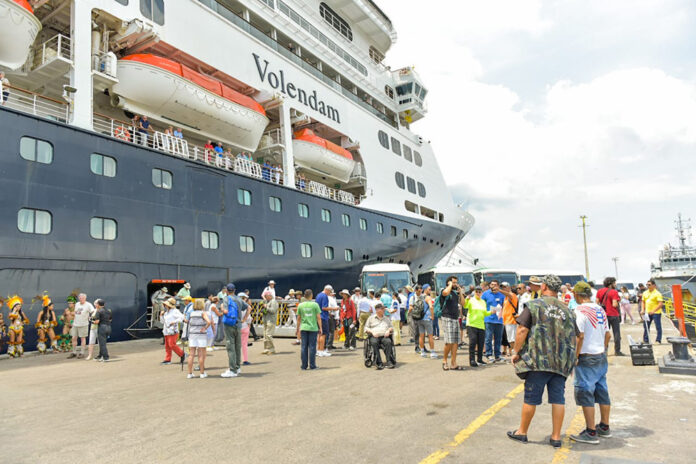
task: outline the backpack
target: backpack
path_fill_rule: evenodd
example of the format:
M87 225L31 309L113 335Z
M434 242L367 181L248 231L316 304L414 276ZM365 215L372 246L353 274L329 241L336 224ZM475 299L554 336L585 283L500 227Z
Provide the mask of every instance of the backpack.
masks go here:
M227 307L228 312L225 314L223 314L223 324L230 326L235 326L238 324L239 316L239 309L236 301L230 296L228 296Z
M416 298L411 307L411 317L415 320L422 320L425 315L425 302L423 297L416 297Z
M442 309L444 305L446 305L447 300L450 298L450 295L444 297L444 303L442 300L443 298L441 294L435 301L434 306L434 317L437 318L441 318L442 316Z

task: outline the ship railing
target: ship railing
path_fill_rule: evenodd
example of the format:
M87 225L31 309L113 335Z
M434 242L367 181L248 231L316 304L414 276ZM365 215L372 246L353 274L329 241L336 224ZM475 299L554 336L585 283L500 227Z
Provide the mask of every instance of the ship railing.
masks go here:
M155 130L153 141L153 148L183 157L189 157L189 149L187 141L185 139L161 132Z
M2 95L2 106L60 122L68 122L70 114L70 106L65 102L57 100L17 87L9 85L4 86L0 82L0 95Z
M684 302L681 304L683 305L684 317L687 322L696 323L696 305ZM668 317L673 318L675 317L673 298L665 298L665 309Z
M265 132L261 138L259 146L259 150L262 150L276 146L283 146L283 140L282 131L279 127Z
M296 185L297 189L319 196L349 204L356 204L355 196L349 192L329 187L321 183L314 181L302 179L296 179Z
M68 61L72 61L71 42L71 38L62 34L58 34L46 40L38 49L38 53L34 56L34 68L44 65L58 58L61 58Z
M110 54L103 52L99 52L93 55L93 71L95 71L109 76L116 79L117 73L116 64L117 60L111 58Z

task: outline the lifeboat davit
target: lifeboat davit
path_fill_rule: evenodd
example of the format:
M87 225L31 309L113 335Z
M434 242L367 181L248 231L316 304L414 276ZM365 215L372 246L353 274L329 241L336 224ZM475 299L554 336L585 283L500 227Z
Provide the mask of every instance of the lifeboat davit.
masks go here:
M219 81L194 71L186 66L171 60L151 54L135 54L119 59L117 67L117 75L119 82L111 87L112 104L138 114L144 114L155 118L164 117L175 124L180 123L199 129L201 133L215 140L226 142L248 151L255 151L269 121L263 107L253 99L226 86Z
M26 61L33 43L42 27L41 22L33 15L33 9L27 0L0 0L0 66L14 70L20 68Z
M319 174L327 176L342 182L348 182L355 166L355 162L351 153L347 150L333 143L314 134L312 130L306 128L295 132L293 136L293 153L295 164Z

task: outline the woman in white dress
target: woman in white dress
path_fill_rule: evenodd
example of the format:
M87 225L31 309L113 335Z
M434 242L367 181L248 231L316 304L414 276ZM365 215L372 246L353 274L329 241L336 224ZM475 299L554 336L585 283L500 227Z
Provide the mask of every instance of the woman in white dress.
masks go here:
M193 303L193 310L187 315L186 320L188 324L189 355L188 360L188 373L187 378L191 379L195 377L193 373L193 360L197 353L200 372L200 378L206 378L207 376L205 369L206 349L208 341L207 332L212 323L205 310L205 303L203 299L195 299Z

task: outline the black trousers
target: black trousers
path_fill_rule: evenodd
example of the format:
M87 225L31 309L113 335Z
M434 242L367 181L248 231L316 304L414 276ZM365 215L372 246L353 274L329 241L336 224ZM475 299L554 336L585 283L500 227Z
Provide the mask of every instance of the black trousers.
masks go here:
M608 323L612 331L614 340L614 348L615 346L614 353L616 354L621 352L621 337L620 328L621 316L607 316Z
M378 367L383 365L382 359L380 353L380 347L384 350L386 359L388 363L394 364L395 360L393 357L393 350L392 341L390 337L370 337L369 342L372 347L374 355L375 363Z
M255 341L259 338L256 333L253 321L250 325L249 323L250 330L250 334Z
M467 330L469 342L469 357L471 362L475 361L482 362L482 358L484 349L485 339L485 330L476 327L468 326Z
M345 345L344 343L345 348L353 347L354 349L356 346L356 337L357 327L355 326L351 330L350 326L353 322L353 318L345 318L343 321L344 332L345 338Z
M99 347L99 354L98 356L108 361L109 357L107 346L107 338L110 336L112 329L110 325L103 324L99 324L97 332L97 335Z

